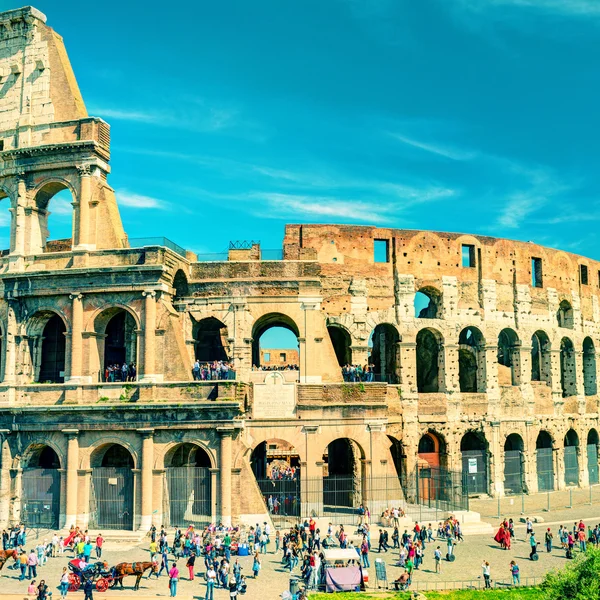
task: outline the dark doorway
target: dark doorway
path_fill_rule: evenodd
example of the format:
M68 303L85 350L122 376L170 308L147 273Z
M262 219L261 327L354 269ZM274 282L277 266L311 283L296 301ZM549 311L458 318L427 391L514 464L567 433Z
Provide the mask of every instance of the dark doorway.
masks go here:
M352 364L351 338L349 333L344 329L338 326L332 325L327 327L328 332L334 349L339 366L341 367Z
M552 439L549 433L545 431L540 431L536 441L536 468L538 476L538 491L550 491L554 490L554 469L553 448Z
M213 317L209 317L198 322L196 326L195 337L195 356L198 361L202 362L223 361L227 361L229 352L228 333L227 327L220 321Z
M579 440L576 432L571 428L567 433L564 440L564 456L565 484L568 486L575 486L579 484L579 467L578 452Z
M53 315L45 325L42 336L41 353L41 360L38 381L42 383L64 383L65 360L66 328L62 319L57 315Z
M35 448L22 473L21 510L21 520L27 527L36 528L56 529L59 525L60 501L60 461L55 451L50 446L40 446Z
M468 432L463 437L461 441L461 447L463 471L463 479L466 490L469 495L488 493L488 470L487 443L483 434L477 434L473 432Z
M598 451L598 433L595 429L591 429L588 434L587 441L587 454L588 468L589 484L592 485L599 483Z
M105 345L104 362L105 366L127 363L136 362L135 351L135 322L133 318L127 311L121 310L111 318L106 327L105 334Z
M504 445L504 486L505 494L521 494L524 490L524 470L523 466L524 458L523 452L524 446L521 436L517 434L510 434L507 438Z

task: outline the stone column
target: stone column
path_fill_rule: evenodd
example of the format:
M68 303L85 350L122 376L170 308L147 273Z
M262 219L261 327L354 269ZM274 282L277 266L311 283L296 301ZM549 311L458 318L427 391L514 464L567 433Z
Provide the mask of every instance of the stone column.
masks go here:
M560 416L562 413L562 406L564 405L564 401L562 393L561 372L560 349L553 349L549 351L551 368L551 386L553 402L555 406L555 415Z
M72 301L72 320L70 354L70 368L69 375L66 379L66 381L78 383L82 382L84 378L82 373L83 355L82 333L83 329L83 315L82 294L78 293L74 293L69 296Z
M526 429L526 435L524 441L524 472L526 492L529 494L533 494L538 493L537 461L536 446L536 440L533 429L533 421L529 420L525 421Z
M458 345L453 343L445 343L440 349L440 353L442 360L440 360L439 378L439 390L448 393L460 392L459 378L458 353Z
M12 245L10 249L11 255L23 255L25 250L25 233L26 223L25 208L27 201L27 192L25 174L21 173L18 177L17 186L17 197L14 210L12 208L13 216L12 220L13 230L11 236Z
M145 382L155 382L162 379L162 375L156 375L155 370L156 338L156 291L149 291L141 292L145 299L144 306L143 356L143 374L140 381Z
M140 530L149 530L152 524L153 473L154 451L153 429L137 429L142 436L142 456L141 479L141 515Z
M90 165L82 165L77 167L79 174L79 192L77 218L77 234L76 243L73 249L82 250L90 249L89 242L90 208L89 208L91 197L91 170Z
M72 525L76 525L78 512L77 500L78 492L78 476L79 446L78 437L79 431L76 429L65 429L61 432L67 436L67 454L66 477L66 496L65 523L61 526L68 529Z
M234 432L233 427L218 427L217 430L221 438L220 443L220 498L221 504L220 519L224 526L230 526L232 521L232 477L231 473L232 467L232 437Z
M211 486L211 522L216 524L218 517L218 504L217 483L218 469L210 468L209 470L210 474Z
M306 425L301 429L304 436L304 460L300 464L301 508L301 517L308 517L312 514L322 514L323 508L323 471L322 452L319 456L319 448L315 441L320 427L316 425Z
M492 421L490 424L491 437L490 444L490 466L489 471L491 478L490 486L492 491L492 495L496 497L504 495L504 449L501 444L500 439L500 421Z
M7 320L6 333L4 340L6 347L5 353L4 372L3 382L6 384L15 383L16 377L16 369L18 345L16 337L18 328L15 307L15 300L8 299L7 304ZM9 388L9 398L14 401L14 388ZM11 389L13 393L13 397L10 398L10 393Z
M9 519L10 500L11 494L11 481L10 472L12 459L7 437L12 432L7 429L5 430L0 430L0 452L1 456L0 479L0 526L4 528L8 525Z

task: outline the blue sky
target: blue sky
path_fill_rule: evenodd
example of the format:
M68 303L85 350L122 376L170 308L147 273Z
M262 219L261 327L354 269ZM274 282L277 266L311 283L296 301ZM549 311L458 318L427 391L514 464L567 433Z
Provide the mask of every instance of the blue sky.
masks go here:
M101 10L83 11L75 0L39 0L35 5L48 15L48 23L63 36L90 114L105 118L112 125L112 186L116 189L126 230L131 237L163 235L197 252L221 252L231 240L260 239L264 248L280 248L285 222L333 222L468 232L533 241L600 259L596 233L600 219L600 115L598 97L600 83L600 2L593 0L266 0L181 1L176 3L104 0ZM51 231L56 238L69 213L64 204ZM0 0L3 9L18 5Z

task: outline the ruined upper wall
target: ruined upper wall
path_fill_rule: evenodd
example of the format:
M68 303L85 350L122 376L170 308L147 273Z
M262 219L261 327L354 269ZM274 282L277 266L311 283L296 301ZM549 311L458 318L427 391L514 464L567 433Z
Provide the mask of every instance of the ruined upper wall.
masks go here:
M76 121L87 117L87 112L65 49L62 38L47 25L45 15L31 6L0 13L0 138L5 150L54 142L53 135L48 133L49 125L53 123Z

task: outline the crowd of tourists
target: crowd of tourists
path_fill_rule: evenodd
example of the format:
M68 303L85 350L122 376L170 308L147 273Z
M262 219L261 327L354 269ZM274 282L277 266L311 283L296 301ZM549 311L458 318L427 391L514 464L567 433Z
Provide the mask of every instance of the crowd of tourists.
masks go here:
M299 366L296 364L286 364L284 365L253 365L252 368L253 371L299 371Z
M360 365L348 364L342 367L342 375L344 382L372 382L374 379L374 366L370 364L362 366Z
M121 364L114 364L105 366L104 381L109 382L131 382L136 381L137 375L137 368L135 363L126 364L125 362Z
M269 468L267 473L267 477L272 480L294 480L299 479L300 469L299 467L291 466L283 467L278 465L274 465Z
M222 360L202 363L198 360L196 360L192 368L192 373L194 381L225 380L235 380L236 376L236 373L232 363Z

